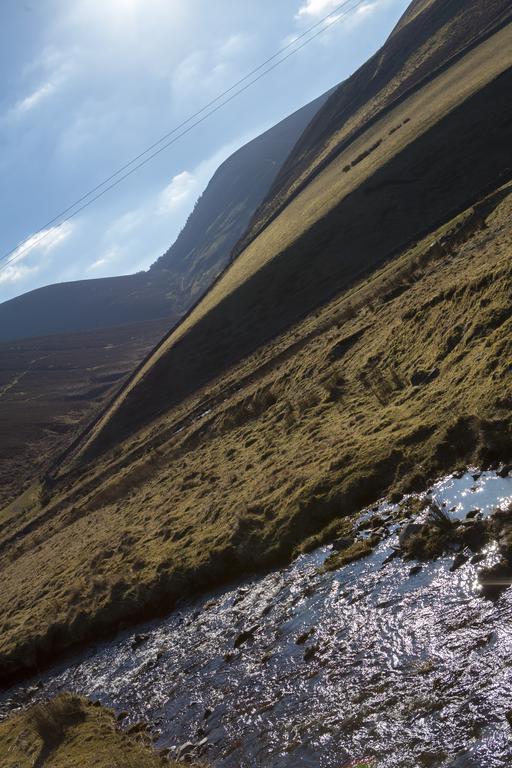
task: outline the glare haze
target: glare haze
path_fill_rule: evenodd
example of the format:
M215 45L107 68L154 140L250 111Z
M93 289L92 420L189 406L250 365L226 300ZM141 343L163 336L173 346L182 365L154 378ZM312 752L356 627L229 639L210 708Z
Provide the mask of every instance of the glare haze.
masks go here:
M213 4L200 0L3 0L0 7L0 58L3 81L0 96L0 189L2 216L0 256L31 235L56 214L250 71L340 4L340 0L218 0ZM368 0L312 42L97 202L67 223L54 225L40 243L30 239L0 276L0 302L48 283L130 273L146 268L171 245L215 169L232 151L348 76L381 45L408 4L408 0Z

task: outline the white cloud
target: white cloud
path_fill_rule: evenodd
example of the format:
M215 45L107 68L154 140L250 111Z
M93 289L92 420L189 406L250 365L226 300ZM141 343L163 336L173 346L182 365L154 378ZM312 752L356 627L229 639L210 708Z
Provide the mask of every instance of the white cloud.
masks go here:
M73 224L68 221L50 228L30 237L14 251L5 267L0 272L0 283L14 283L20 281L28 275L40 269L41 263L26 264L27 258L31 255L46 256L70 237L74 229Z
M174 210L189 200L196 190L197 184L195 176L186 170L174 176L170 183L160 194L160 201L159 212L164 214Z
M116 238L120 236L124 236L130 233L138 227L143 221L144 217L144 213L142 209L137 209L126 212L114 220L109 226L105 233L108 238Z
M239 79L244 60L249 59L254 50L254 37L248 34L237 33L230 36L213 45L195 51L187 55L174 69L171 79L171 86L174 103L188 108L202 100L216 96Z
M326 15L340 4L340 0L306 0L305 4L300 7L296 15L296 18L311 17L316 17Z
M15 104L13 111L18 114L21 114L29 111L35 107L46 98L50 96L55 92L56 88L55 84L51 81L44 84L27 96Z
M110 264L118 259L121 253L121 249L117 245L113 245L101 256L87 267L87 271L95 271L100 269Z
M74 51L69 51L66 55L51 48L46 48L36 61L25 67L24 77L33 80L35 75L39 75L38 79L42 80L41 84L31 90L28 95L21 98L15 103L7 113L9 117L20 118L56 94L69 79L73 69L73 63Z
M352 25L356 22L368 16L379 7L385 5L387 0L366 0L362 5L356 6L348 6L345 8L340 8L340 12L331 16L324 22L328 25L332 24L342 18L344 18ZM319 17L326 16L332 11L340 5L340 0L307 0L299 9L295 18L299 20L309 19L313 20Z

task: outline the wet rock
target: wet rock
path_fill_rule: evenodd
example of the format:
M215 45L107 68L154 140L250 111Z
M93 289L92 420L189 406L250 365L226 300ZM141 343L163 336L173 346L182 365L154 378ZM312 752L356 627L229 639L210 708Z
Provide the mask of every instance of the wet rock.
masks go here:
M417 523L412 522L405 525L405 526L401 531L399 535L399 543L401 548L405 547L412 536L419 534L424 525Z
M317 653L319 651L320 647L319 643L316 643L312 645L305 648L303 659L304 658L306 662L311 660Z
M456 555L450 567L450 572L454 572L467 562L470 557L462 552L461 552Z
M234 607L238 604L243 601L250 589L242 587L237 592L233 600L232 606Z
M133 650L139 647L146 642L150 638L149 634L136 634L133 639L131 645L131 647Z
M471 519L462 521L462 524L459 528L461 541L474 552L478 552L488 541L488 534L487 527L484 521L476 519Z
M305 643L311 636L316 631L313 627L301 634L297 637L295 641L297 645L301 645Z
M382 565L383 566L387 564L395 559L400 556L400 551L399 549L395 549L383 560Z
M503 558L499 562L491 566L482 568L479 572L478 577L482 590L482 594L490 599L495 599L506 589L512 584L512 564Z
M472 564L477 564L484 560L486 556L485 554L479 553L480 554L476 554L471 557L470 562Z
M233 646L236 650L238 648L246 642L254 637L254 634L258 627L256 625L249 628L239 633L237 637L235 638Z
M497 471L497 476L501 478L507 478L512 472L512 464L507 464Z
M354 540L353 538L344 537L336 539L332 542L332 546L333 550L337 551L341 551L348 548L353 544Z
M126 733L130 735L142 734L147 733L148 729L148 725L145 721L141 721L133 724L127 728Z
M422 568L422 566L418 564L418 565L413 566L409 571L409 576L413 576L416 575L421 572Z
M466 514L466 519L470 520L475 518L480 514L480 510L478 509L473 509L475 510L468 511Z
M193 755L196 751L196 745L192 742L185 742L177 748L176 755L176 760L187 760L188 763Z
M213 711L212 709L206 708L203 714L203 719L205 720L209 718L212 715Z
M128 711L124 710L117 715L117 721L120 722L121 722L129 716L129 715Z

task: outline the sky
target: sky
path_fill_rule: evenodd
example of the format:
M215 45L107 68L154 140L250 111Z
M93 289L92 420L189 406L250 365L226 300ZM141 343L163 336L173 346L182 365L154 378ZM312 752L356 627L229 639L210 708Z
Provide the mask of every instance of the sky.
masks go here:
M340 0L91 0L0 0L0 302L49 283L132 273L146 268L171 246L217 166L236 149L351 74L382 45L410 0L344 0L348 4L331 17L335 24L321 23L319 36L94 203L67 221L57 220L46 226L54 217L286 45L288 53L301 43L294 40L340 5ZM3 257L11 250L9 265Z

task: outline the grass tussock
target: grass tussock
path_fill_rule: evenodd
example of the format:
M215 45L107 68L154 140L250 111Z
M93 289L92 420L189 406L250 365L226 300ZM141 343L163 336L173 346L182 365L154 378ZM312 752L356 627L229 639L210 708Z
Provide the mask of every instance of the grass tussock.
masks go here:
M322 567L322 571L331 571L336 570L344 566L368 556L372 553L374 547L378 540L371 538L356 541L346 549L340 552L336 552L329 556Z
M48 702L39 704L15 714L0 723L0 765L4 768L165 768L179 768L178 764L169 762L165 756L159 754L152 748L150 739L145 731L130 734L119 729L113 712L75 695L65 693Z

